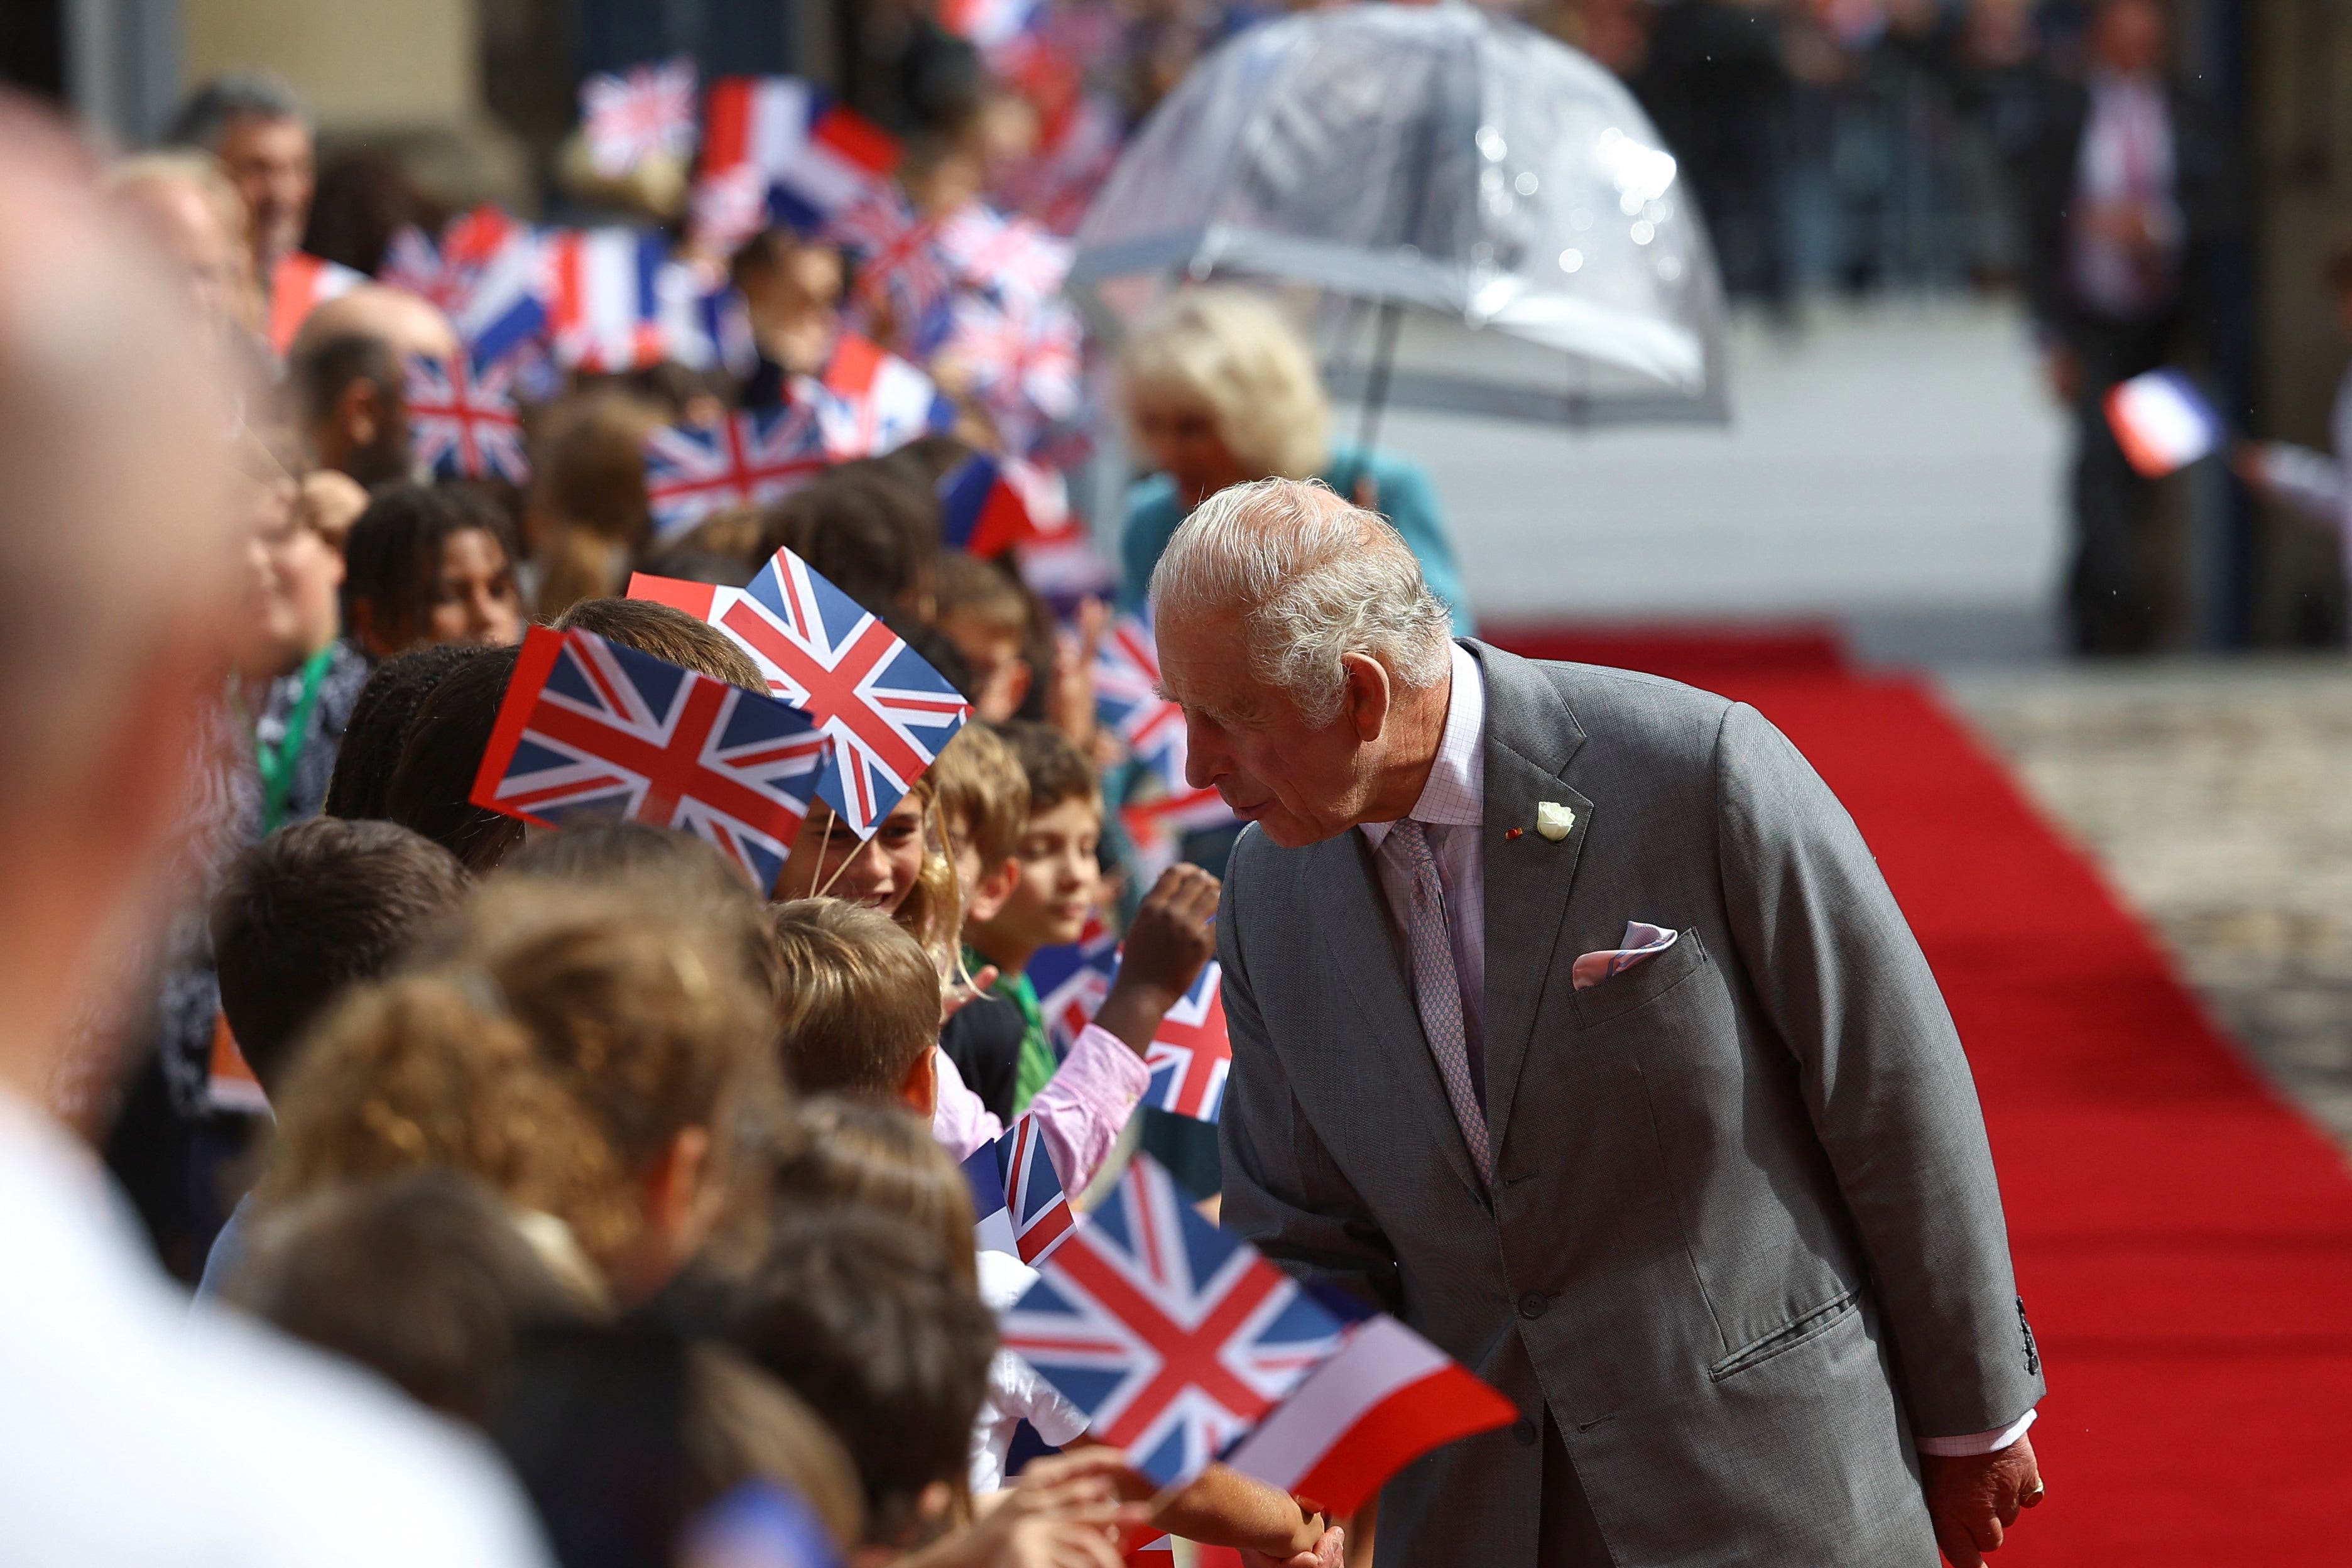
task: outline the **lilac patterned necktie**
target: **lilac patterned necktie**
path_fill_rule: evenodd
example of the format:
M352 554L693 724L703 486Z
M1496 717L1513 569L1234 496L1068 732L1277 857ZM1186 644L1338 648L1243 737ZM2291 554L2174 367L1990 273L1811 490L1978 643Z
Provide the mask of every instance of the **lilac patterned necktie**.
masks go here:
M1392 824L1383 847L1411 873L1412 893L1402 919L1412 962L1417 1006L1431 1052L1438 1067L1454 1111L1482 1181L1491 1185L1493 1171L1486 1121L1473 1082L1460 987L1436 861L1420 821L1406 817Z

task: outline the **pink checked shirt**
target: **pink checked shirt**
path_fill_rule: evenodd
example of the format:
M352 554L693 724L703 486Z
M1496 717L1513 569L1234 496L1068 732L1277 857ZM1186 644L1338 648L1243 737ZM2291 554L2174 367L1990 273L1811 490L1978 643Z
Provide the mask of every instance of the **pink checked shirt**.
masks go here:
M1084 1029L1055 1073L1034 1097L1027 1113L1035 1119L1065 1191L1076 1194L1100 1167L1150 1083L1150 1073L1141 1058L1124 1042L1091 1023ZM935 1047L933 1061L937 1088L933 1124L934 1138L960 1161L1003 1133L1003 1125L964 1082L950 1057Z

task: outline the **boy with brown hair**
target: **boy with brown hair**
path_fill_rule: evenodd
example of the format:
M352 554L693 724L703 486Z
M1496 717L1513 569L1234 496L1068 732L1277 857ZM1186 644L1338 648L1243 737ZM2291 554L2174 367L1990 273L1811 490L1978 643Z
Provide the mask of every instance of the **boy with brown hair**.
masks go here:
M677 666L763 695L770 691L766 680L749 654L719 630L676 607L648 600L600 597L582 600L564 610L551 624L553 630L581 630Z

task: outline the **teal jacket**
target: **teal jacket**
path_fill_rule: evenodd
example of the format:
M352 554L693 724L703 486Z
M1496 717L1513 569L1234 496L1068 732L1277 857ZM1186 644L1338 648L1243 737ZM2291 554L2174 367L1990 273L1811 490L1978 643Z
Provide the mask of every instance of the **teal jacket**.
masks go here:
M1343 496L1355 499L1360 478L1371 479L1370 507L1387 516L1419 560L1427 585L1452 609L1454 636L1473 636L1475 630L1454 550L1426 472L1412 460L1375 449L1366 459L1352 443L1337 443L1322 479ZM1139 610L1146 596L1150 574L1172 535L1186 515L1171 477L1158 473L1136 483L1129 490L1121 541L1122 606Z

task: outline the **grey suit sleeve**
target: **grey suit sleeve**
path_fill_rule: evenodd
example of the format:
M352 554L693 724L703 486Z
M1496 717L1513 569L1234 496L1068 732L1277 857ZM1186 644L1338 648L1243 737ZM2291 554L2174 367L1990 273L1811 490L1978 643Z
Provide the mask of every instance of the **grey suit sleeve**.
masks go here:
M1250 983L1235 893L1247 875L1247 838L1236 849L1223 891L1218 925L1222 990L1234 1056L1219 1114L1223 1189L1221 1222L1296 1278L1329 1283L1382 1310L1396 1311L1402 1307L1395 1259L1385 1237L1309 1124L1269 1038Z
M2001 1203L1973 1079L1941 993L1871 853L1844 809L1792 744L1752 709L1738 704L1725 716L1716 756L1721 868L1732 928L1747 977L1799 1064L1808 1110L1868 1253L1895 1341L1906 1402L1917 1436L1963 1436L2004 1427L2033 1405L2044 1389L2015 1289Z

